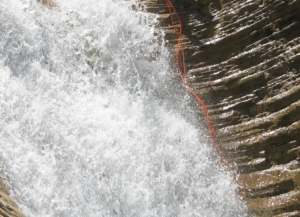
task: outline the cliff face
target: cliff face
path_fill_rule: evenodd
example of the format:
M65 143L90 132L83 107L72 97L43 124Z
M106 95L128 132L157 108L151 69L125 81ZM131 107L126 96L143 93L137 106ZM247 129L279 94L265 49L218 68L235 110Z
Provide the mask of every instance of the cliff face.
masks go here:
M172 0L181 18L183 25L183 41L185 49L189 83L204 100L208 106L218 140L223 150L230 162L235 162L241 175L240 179L247 188L248 195L246 200L251 210L259 216L300 216L300 48L300 0ZM160 14L161 24L166 31L166 37L172 42L176 43L167 8L164 0L146 0L148 11Z

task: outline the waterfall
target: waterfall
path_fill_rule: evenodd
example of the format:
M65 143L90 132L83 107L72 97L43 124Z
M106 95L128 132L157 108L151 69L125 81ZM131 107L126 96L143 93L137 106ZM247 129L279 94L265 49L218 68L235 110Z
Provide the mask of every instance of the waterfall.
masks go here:
M164 33L158 28L159 24L155 15L143 11L139 4L132 1L108 0L57 0L58 9L52 10L32 0L1 0L0 5L0 145L1 149L0 156L2 175L6 180L11 194L24 214L29 217L48 217L152 216L217 216L246 216L247 211L245 205L234 193L235 186L231 183L230 178L217 163L207 135L197 121L197 112L192 103L192 99L181 84L174 66L174 59L164 40Z

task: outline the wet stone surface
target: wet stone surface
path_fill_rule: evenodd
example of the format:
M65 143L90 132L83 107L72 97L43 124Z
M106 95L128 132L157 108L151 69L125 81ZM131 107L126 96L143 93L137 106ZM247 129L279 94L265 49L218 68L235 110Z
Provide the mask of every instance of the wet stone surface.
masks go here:
M18 209L15 203L9 195L6 186L2 183L4 183L2 179L0 179L0 217L24 217L23 215Z
M183 40L188 70L189 83L205 101L211 114L216 135L227 157L231 162L235 162L241 175L240 179L247 188L248 193L247 202L252 212L258 216L300 216L300 87L300 0L214 0L210 1L202 0L172 0L180 15L183 25ZM166 31L166 38L176 46L176 41L164 0L155 1L151 0L146 2L149 11L161 15L161 25Z

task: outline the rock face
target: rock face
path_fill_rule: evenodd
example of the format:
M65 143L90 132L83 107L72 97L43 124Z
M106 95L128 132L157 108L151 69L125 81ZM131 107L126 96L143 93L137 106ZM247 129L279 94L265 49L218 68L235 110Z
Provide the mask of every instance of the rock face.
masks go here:
M180 15L183 26L183 40L185 51L189 82L206 103L210 113L217 138L229 161L235 163L240 174L240 179L244 184L248 192L246 201L253 213L259 216L300 216L300 0L172 0ZM167 38L175 45L176 41L167 8L164 0L146 0L146 4L149 11L160 15L161 25L165 29Z
M10 197L6 188L1 179L0 180L0 217L24 217L24 216L18 209L16 205L13 201L11 197Z

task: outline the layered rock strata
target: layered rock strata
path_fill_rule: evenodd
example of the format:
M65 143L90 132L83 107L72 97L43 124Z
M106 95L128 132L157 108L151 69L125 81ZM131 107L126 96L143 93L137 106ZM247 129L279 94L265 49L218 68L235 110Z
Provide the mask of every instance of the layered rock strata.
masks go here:
M204 100L208 106L217 138L224 152L231 163L235 164L240 173L240 179L247 189L247 202L251 211L258 216L300 216L300 0L172 0L180 15L183 26L183 42L185 49L189 83ZM176 46L176 39L171 25L167 7L164 0L145 0L149 12L160 14L161 25L166 30L166 37Z

